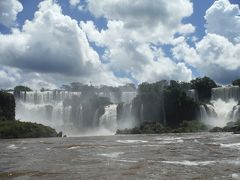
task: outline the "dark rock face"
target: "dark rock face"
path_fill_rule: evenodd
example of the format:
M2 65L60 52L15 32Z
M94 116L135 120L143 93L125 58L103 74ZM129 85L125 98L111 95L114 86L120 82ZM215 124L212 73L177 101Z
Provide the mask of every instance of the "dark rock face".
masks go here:
M2 91L0 91L0 121L3 120L14 121L15 119L15 100L13 95Z

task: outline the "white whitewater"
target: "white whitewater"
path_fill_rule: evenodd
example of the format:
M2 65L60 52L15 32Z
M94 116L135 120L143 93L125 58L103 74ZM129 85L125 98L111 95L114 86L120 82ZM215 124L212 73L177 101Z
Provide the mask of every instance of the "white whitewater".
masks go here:
M238 104L240 100L240 88L237 86L229 86L225 87L213 88L212 91L211 104L207 104L203 105L200 106L200 118L205 124L210 126L212 127L219 126L217 127L222 127L226 126L227 123L233 121L237 121L240 117L240 105L238 105ZM188 97L192 98L195 102L199 102L197 91L195 90L190 90L186 92L186 93Z
M40 123L45 125L50 126L58 130L58 131L62 130L70 124L70 119L72 107L71 106L63 105L63 101L68 98L68 99L72 99L74 97L80 97L81 93L77 92L55 91L40 92L34 91L36 92L21 92L20 97L20 101L19 99L16 103L16 118L19 119L23 121Z
M202 120L205 124L210 126L213 127L224 127L229 122L234 121L236 120L232 118L231 114L234 107L237 103L235 100L231 99L230 100L226 102L221 99L218 99L210 102L214 105L213 106L209 105L208 104L207 109L209 112L205 118L202 118Z
M20 97L16 102L16 118L22 121L32 122L39 123L52 127L58 131L63 131L66 135L73 134L77 134L82 133L89 132L90 135L92 131L100 132L98 134L104 135L109 133L114 134L118 127L130 128L133 119L128 116L127 120L122 120L121 124L118 124L117 119L117 103L124 103L126 113L128 112L130 115L132 106L131 105L132 100L136 97L137 92L121 92L120 97L119 94L101 92L97 95L110 98L114 104L105 107L105 112L100 118L101 109L94 110L91 113L87 105L84 106L82 101L81 92L74 92L55 90L57 91L46 91L42 92L38 91L26 92L21 92ZM93 117L91 120L85 117L90 114L93 113Z
M113 105L110 105L105 108L105 112L100 118L100 128L102 128L108 130L108 131L113 133L114 135L117 129L117 105L115 104L111 104Z
M213 104L213 108L208 108L212 105L207 105L207 109L209 112L207 116L203 121L208 125L213 126L224 127L229 122L238 120L240 116L240 106L238 105L240 98L240 88L237 86L227 86L229 87L224 87L216 88L212 89L212 94L211 103ZM217 116L212 115L212 114L216 114Z
M240 90L239 86L226 86L228 87L213 88L212 91L212 100L214 101L220 99L221 99L226 102L230 100L231 99L236 100L234 101L239 101L240 99Z

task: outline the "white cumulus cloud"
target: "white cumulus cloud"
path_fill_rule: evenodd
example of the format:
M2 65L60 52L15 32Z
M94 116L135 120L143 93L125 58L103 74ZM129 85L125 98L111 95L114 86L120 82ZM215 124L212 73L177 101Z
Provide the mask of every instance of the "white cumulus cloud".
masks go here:
M214 3L207 11L205 17L207 23L206 26L207 30L206 28L207 33L213 33L224 36L224 37L228 38L231 42L236 43L240 43L240 10L238 5L229 3L229 0L218 0L214 2Z
M107 28L104 30L98 30L93 21L81 22L81 27L87 34L89 40L93 42L98 46L105 48L105 53L102 58L107 62L109 67L114 71L122 71L131 76L140 82L147 81L155 81L163 79L169 79L188 80L192 78L191 70L186 67L184 63L179 64L174 62L163 53L160 46L172 42L176 33L186 35L195 31L195 28L190 24L186 24L182 23L183 18L190 16L193 12L192 3L188 0L175 0L169 1L159 0L149 1L141 0L137 1L119 0L104 0L100 1L96 0L92 0L88 2L88 10L96 17L105 17L107 20ZM182 75L176 75L181 71Z
M195 43L195 48L188 45L185 38L178 38L174 44L175 46L172 50L173 55L176 60L185 62L189 65L194 67L204 75L209 76L220 83L228 83L235 79L240 78L240 43L239 39L240 35L240 16L239 18L240 10L238 5L233 5L227 0L216 0L213 4L206 12L205 18L206 20L206 35L199 41Z
M17 14L23 10L23 7L21 3L17 0L0 0L0 24L4 25L5 26L9 27L13 26L17 18Z
M102 64L97 53L90 46L85 34L79 26L77 21L68 16L62 14L62 8L52 0L45 0L40 3L38 7L39 9L35 13L33 20L27 20L24 24L21 30L15 28L12 33L8 35L0 34L0 64L10 67L17 68L26 73L32 72L33 73L40 73L42 78L48 76L52 76L52 82L56 82L56 78L63 80L75 80L87 83L97 83L112 84L117 85L120 81L107 68L107 67Z
M69 0L70 5L73 7L75 7L80 4L80 0Z

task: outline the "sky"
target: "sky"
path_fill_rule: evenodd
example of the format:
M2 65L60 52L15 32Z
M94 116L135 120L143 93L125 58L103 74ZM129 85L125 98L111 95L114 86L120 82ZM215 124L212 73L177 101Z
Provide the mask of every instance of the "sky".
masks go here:
M0 88L11 88L20 84L28 86L34 89L47 88L53 89L72 82L80 82L88 84L100 85L100 84L116 86L128 83L156 82L164 79L168 80L189 81L197 77L208 76L220 84L227 84L240 77L240 0L173 0L169 1L163 0L138 0L134 1L124 0L38 0L31 1L27 0L0 0Z

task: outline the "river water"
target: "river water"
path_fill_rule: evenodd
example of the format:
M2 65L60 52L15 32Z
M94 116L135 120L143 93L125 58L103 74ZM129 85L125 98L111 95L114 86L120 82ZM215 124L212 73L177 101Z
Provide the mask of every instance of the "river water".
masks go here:
M27 179L99 179L107 179L111 180L118 179L122 180L141 179L171 179L175 180L198 179L221 179L225 180L232 179L240 179L240 136L229 133L201 133L199 134L180 134L152 135L128 135L114 136L82 137L57 138L37 139L7 140L0 140L0 179L14 179L18 180Z

